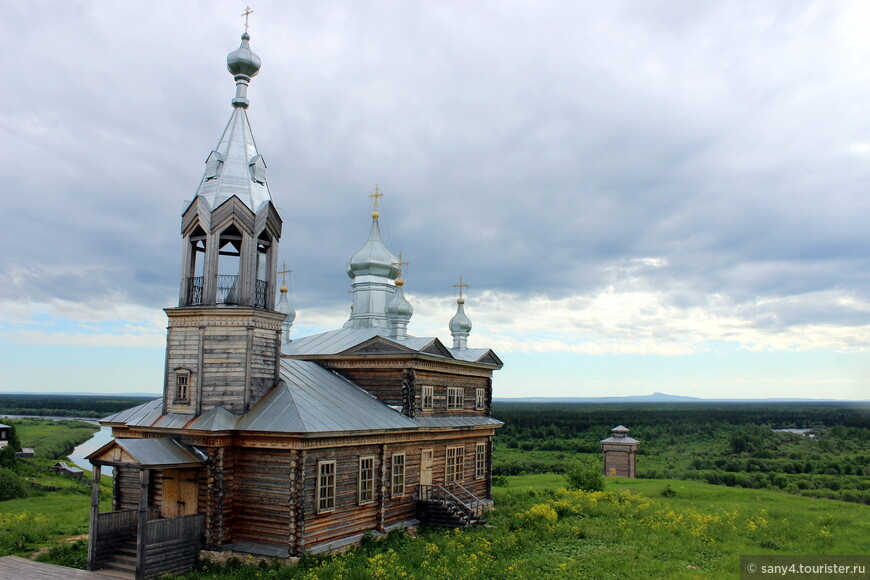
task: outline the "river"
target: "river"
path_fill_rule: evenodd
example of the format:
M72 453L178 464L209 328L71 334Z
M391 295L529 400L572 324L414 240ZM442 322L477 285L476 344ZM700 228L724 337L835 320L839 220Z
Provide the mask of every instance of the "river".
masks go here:
M83 469L92 470L92 465L85 459L87 455L98 449L107 443L112 439L110 427L102 427L92 437L83 443L75 447L72 452L68 455L69 459ZM32 416L28 415L0 415L0 417L17 418L27 418L61 420L77 420L99 425L96 420L87 418L65 417ZM110 466L104 466L101 471L101 474L108 475L112 475L113 471Z

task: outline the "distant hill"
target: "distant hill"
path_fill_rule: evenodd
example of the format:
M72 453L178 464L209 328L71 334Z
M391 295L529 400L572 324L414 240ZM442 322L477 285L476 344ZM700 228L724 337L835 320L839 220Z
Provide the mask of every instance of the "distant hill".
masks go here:
M649 395L614 397L530 397L508 398L493 398L494 402L507 403L511 402L522 403L790 403L836 403L865 402L869 401L855 401L828 399L794 398L742 399L709 399L694 397L672 395L658 392Z

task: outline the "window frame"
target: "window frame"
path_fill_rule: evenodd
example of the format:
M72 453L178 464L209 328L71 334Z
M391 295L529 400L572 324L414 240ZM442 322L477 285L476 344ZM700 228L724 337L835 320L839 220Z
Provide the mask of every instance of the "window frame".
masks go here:
M358 466L359 466L358 485L358 505L364 505L374 503L375 461L375 456L360 456ZM364 467L364 462L370 462L370 467ZM368 482L368 489L364 490L364 483ZM367 498L364 497L364 491L367 492L369 497ZM368 477L364 476L368 471Z
M405 482L406 468L406 454L402 452L392 454L391 459L391 497L401 497L405 495L406 481ZM401 460L397 462L400 457Z
M191 371L183 368L179 368L175 370L175 385L173 403L190 403Z
M486 389L482 387L477 387L475 391L475 410L485 410L486 406Z
M444 480L446 484L455 483L462 483L464 480L464 472L465 450L464 446L446 447L445 458L445 476Z
M316 513L321 514L335 511L336 489L336 460L317 461L316 507ZM325 467L331 467L331 473L324 473ZM327 481L327 485L324 485L324 478L331 478L331 482ZM330 491L329 496L324 492Z
M477 443L475 450L475 479L485 479L487 470L487 444L485 443Z
M462 387L447 387L447 410L460 410L464 408L464 393L465 389Z
M421 410L434 410L434 386L428 385L423 385L421 392Z

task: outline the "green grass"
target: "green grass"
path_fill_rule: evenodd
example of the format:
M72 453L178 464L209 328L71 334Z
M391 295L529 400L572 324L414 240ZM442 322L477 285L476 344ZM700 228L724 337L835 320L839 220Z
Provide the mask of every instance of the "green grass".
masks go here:
M483 579L642 578L738 578L740 554L870 554L870 507L852 503L801 497L777 491L730 488L683 480L629 480L609 478L604 493L565 492L561 475L509 476L508 485L494 489L497 508L486 516L492 527L457 531L421 530L416 537L393 533L383 540L366 542L358 549L342 555L303 558L298 565L271 564L249 565L237 561L224 565L202 563L184 579L318 578L368 579L419 578ZM661 497L667 485L676 493L672 498Z
M8 424L14 427L22 447L33 447L38 458L61 459L71 452L76 446L88 440L99 430L99 426L87 422L67 420L59 421L40 419L3 419Z
M90 489L84 486L78 489L50 492L25 498L0 502L0 556L11 555L25 556L43 546L49 546L64 538L87 533L90 504ZM101 510L106 511L112 509L108 490L104 488L101 494Z

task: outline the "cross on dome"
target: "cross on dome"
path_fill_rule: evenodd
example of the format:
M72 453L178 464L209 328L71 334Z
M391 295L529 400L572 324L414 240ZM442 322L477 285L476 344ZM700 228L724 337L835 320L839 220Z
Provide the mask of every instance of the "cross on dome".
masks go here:
M372 215L373 219L376 219L380 216L378 211L380 198L384 196L384 195L380 190L378 185L376 184L374 191L369 196L373 201L373 211Z
M458 288L459 290L459 300L463 302L464 302L462 289L465 288L469 288L469 285L463 283L463 278L461 274L459 277L459 283L455 285L453 285L454 288Z
M247 6L245 10L241 15L245 18L245 24L244 24L246 34L248 31L249 24L248 19L249 15L253 13L254 11L249 7L251 6Z

